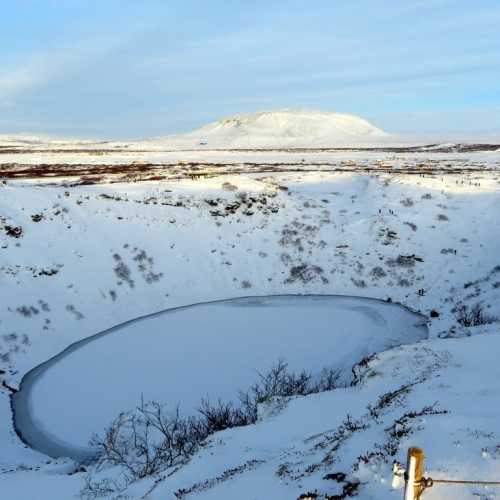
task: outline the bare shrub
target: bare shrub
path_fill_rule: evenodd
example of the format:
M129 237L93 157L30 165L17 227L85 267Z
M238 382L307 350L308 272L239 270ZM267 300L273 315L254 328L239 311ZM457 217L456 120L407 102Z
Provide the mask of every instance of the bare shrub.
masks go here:
M17 307L16 310L18 313L25 317L31 317L34 315L38 315L40 311L35 307L31 305L27 306L23 305L24 306Z
M387 274L383 268L379 266L377 266L373 268L370 273L371 275L374 279L379 279L385 277Z
M254 395L257 402L260 403L276 396L289 396L303 394L306 392L311 380L311 376L304 371L297 375L289 372L287 363L280 359L266 374L259 374L259 381L250 388L250 392Z
M463 326L467 327L476 326L494 323L497 319L492 316L488 315L485 313L481 304L477 303L471 308L464 304L460 305L456 310L456 314L457 322Z
M141 403L135 410L125 413L121 413L106 430L104 436L94 435L89 443L98 449L100 455L98 466L111 465L121 467L128 483L156 473L163 468L179 464L193 453L198 443L193 434L193 428L189 421L180 417L178 409L169 414L163 406L156 402Z
M13 332L9 334L5 334L1 337L3 338L5 342L13 342L17 340L18 338L18 334L15 332Z
M71 304L67 304L65 308L68 312L74 315L75 319L80 320L81 320L85 317L84 316L79 310L77 310L75 306Z
M390 267L399 267L410 268L415 266L415 258L411 256L398 255L397 259L391 258L386 259L386 264Z
M405 207L412 207L414 204L413 200L411 198L407 197L407 198L400 200L400 203Z
M351 280L355 286L362 288L366 288L367 286L367 285L365 281L366 280L360 279L351 278Z
M294 283L298 281L304 283L308 283L317 279L320 278L323 283L328 283L328 279L326 277L322 276L324 271L320 266L308 264L303 264L293 266L290 270L290 275L285 281L286 284Z
M48 303L41 299L39 301L38 299L38 304L39 304L42 310L42 311L46 312L50 312L50 307Z
M207 399L202 399L197 416L182 417L178 408L168 413L166 406L154 401L140 404L135 410L120 413L105 431L103 436L95 434L89 443L98 451L97 471L107 466L115 466L121 469L124 484L117 484L109 479L93 479L92 474L87 476L81 496L85 498L98 498L124 489L127 484L157 473L166 468L184 464L196 451L205 439L213 433L227 429L256 423L258 416L258 405L275 397L290 397L298 395L305 395L332 390L339 387L340 372L333 369L323 369L316 378L305 371L296 374L289 372L286 361L280 360L265 373L259 375L259 380L246 391L239 393L239 405L219 400L214 405Z
M311 393L316 393L330 391L340 387L341 371L331 368L323 368L323 369L318 379L314 384Z
M195 436L202 440L213 433L232 428L253 423L248 417L247 413L243 409L235 407L232 402L224 402L219 399L216 404L211 404L209 399L203 399L198 410L202 417L190 422L196 429Z
M10 362L11 353L9 352L0 352L0 362L1 362L6 364Z
M144 250L138 249L133 249L136 253L133 259L137 264L137 269L141 274L146 283L151 284L158 281L163 277L163 273L155 273L153 269L154 261L152 257L148 256Z
M80 493L80 498L87 500L108 497L111 495L125 490L128 484L126 480L122 482L108 478L98 480L94 480L91 474L87 474L84 478L84 486Z
M135 284L131 277L131 273L130 269L121 258L121 256L117 254L114 254L114 258L117 263L113 270L114 270L115 274L119 280L118 285L120 285L124 280L132 289L135 285Z
M447 215L443 214L438 214L437 216L437 220L440 221L448 221L449 219Z
M246 412L249 423L255 422L257 418L258 405L275 397L290 397L300 395L305 395L332 390L339 387L341 373L337 370L324 368L318 377L314 378L310 373L303 371L298 374L290 373L288 369L288 364L283 360L279 360L270 370L263 374L259 373L259 380L245 392L240 392L239 398Z

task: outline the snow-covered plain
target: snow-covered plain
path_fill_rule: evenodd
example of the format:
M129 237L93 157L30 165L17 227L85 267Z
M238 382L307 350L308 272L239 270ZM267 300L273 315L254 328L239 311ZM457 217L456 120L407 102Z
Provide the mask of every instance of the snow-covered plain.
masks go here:
M15 434L11 423L10 394L26 373L75 342L135 317L191 303L253 295L328 294L391 299L429 316L429 340L390 349L355 369L355 386L284 401L263 409L257 424L215 434L185 467L137 482L121 493L121 498L293 498L316 489L319 498L340 493L355 483L359 499L402 498L402 492L391 488L392 459L403 461L409 445L424 446L430 476L464 479L498 479L499 406L498 369L500 298L500 153L490 152L473 153L315 152L176 152L172 168L192 154L202 162L218 161L210 176L199 178L181 176L137 182L103 178L89 185L76 185L74 177L8 179L0 185L0 378L0 480L1 497L10 500L65 500L78 497L86 475L68 459L51 459L25 446ZM61 371L48 372L38 397L56 403L53 381L68 388L64 394L87 402L86 415L100 415L89 406L86 392L98 383L99 371L79 365L76 358ZM497 498L499 490L434 486L422 498ZM50 425L73 438L75 443L85 443L92 425L72 425L77 409L74 401L68 419L61 413ZM230 157L232 163L275 161L297 167L292 171L256 171L245 167L237 176L223 167ZM103 161L101 156L82 152L44 152L43 161L54 165ZM42 164L37 152L0 154L0 171L12 170L12 163ZM482 305L486 324L469 328L459 321L459 308ZM136 364L120 355L118 365L127 370L132 389L128 402L136 401L140 378ZM341 171L323 171L316 160L321 155L350 168ZM306 339L318 334L312 322L302 327L305 352L317 354ZM106 163L130 164L128 153L105 153ZM151 161L151 155L175 154L158 152L131 153L136 161ZM108 350L88 351L97 368ZM310 364L337 360L323 351ZM347 474L345 480L324 479L335 471ZM105 469L96 475L115 477L120 471ZM153 351L152 341L146 341L141 357ZM307 318L290 316L289 320L302 326ZM90 345L115 341L112 334ZM341 328L354 324L355 318L349 315ZM363 172L362 165L381 166ZM369 331L357 331L364 340Z

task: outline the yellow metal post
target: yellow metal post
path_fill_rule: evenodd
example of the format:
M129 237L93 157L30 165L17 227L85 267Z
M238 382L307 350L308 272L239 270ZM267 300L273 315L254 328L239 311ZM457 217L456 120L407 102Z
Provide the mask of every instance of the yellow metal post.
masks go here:
M415 447L413 447L408 450L406 473L407 475L406 480L404 500L419 500L424 488L422 481L424 470L424 453L422 449Z

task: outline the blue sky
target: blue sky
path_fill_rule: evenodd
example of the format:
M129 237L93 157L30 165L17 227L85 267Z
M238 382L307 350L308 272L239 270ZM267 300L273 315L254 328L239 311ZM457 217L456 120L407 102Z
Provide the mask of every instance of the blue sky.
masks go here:
M307 1L283 0L17 0L3 3L0 21L0 133L41 133L53 135L119 138L155 136L187 131L205 123L235 113L284 108L309 108L359 114L389 132L419 136L500 138L500 0L315 0Z

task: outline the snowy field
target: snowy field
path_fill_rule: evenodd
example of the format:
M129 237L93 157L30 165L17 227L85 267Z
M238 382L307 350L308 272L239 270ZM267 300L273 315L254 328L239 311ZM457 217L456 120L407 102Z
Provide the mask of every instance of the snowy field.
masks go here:
M274 329L263 311L249 319L226 311L214 323L221 337L210 337L211 356L189 357L206 325L202 314L174 313L197 328L163 328L176 316L161 315L97 339L55 361L33 387L31 408L41 425L60 440L84 446L91 432L101 432L108 421L137 403L140 392L168 403L179 398L184 385L154 376L163 364L199 378L187 404L192 408L216 378L222 398L251 382L251 374L270 365L281 352L295 368L336 363L349 368L370 351L380 354L353 369L350 387L288 399L261 411L258 423L213 434L184 467L165 471L129 485L125 491L106 494L105 498L266 498L289 499L316 490L320 499L354 488L359 499L402 498L402 492L391 487L393 459L404 461L408 446L419 445L425 448L430 476L464 479L499 479L498 367L500 300L500 153L411 153L307 153L304 163L296 153L195 152L199 162L225 161L231 156L237 164L275 158L286 166L303 165L300 171L243 171L237 175L213 164L210 176L198 178L180 175L158 180L139 179L109 183L107 177L86 186L74 182L76 177L5 179L0 185L0 421L0 489L7 500L67 500L78 497L87 476L119 478L120 469L82 470L70 459L52 459L25 446L14 432L9 398L26 373L76 342L128 320L173 307L234 297L300 294L344 295L393 301L428 317L429 341L404 329L406 311L393 304L355 312L334 306L304 315L299 308L274 309L282 329ZM425 493L424 499L498 498L499 490L436 486ZM40 166L39 152L0 154L0 172L12 171L12 161ZM81 163L82 153L41 153L44 163ZM327 163L347 166L346 171L320 171L314 155L329 155ZM333 336L324 335L336 309L342 318ZM230 371L224 372L221 344L232 351ZM171 161L177 165L185 152L143 154L175 156ZM101 368L112 361L118 379ZM371 313L383 315L384 323L368 320ZM343 480L324 478L338 471L346 475ZM424 175L404 170L407 165L425 170ZM102 156L86 154L90 162L102 163ZM362 165L374 165L374 171L355 170ZM92 406L94 390L102 404ZM263 350L261 333L270 341ZM396 328L388 333L383 324Z

